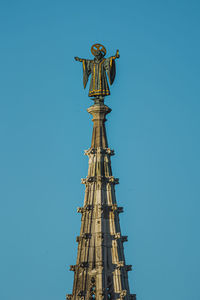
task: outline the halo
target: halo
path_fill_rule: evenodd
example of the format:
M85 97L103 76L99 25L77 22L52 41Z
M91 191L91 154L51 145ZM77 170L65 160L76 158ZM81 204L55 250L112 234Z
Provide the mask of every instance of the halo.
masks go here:
M98 44L94 44L91 48L91 52L94 56L97 51L101 51L101 52L103 55L104 57L106 54L106 49L103 45L96 43Z

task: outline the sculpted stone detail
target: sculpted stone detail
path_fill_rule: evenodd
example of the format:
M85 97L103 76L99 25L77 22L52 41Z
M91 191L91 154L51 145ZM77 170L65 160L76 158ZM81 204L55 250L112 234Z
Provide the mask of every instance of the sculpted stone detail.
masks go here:
M66 300L72 300L72 296L73 298L72 294L67 294L66 296Z
M104 234L102 233L97 233L97 235L98 239L99 239L103 240L104 238Z
M127 242L128 240L128 236L123 236L121 237L122 241L123 242Z
M121 290L120 296L123 300L125 298L127 294L127 290L123 290L122 292Z
M92 277L90 281L89 294L89 299L96 299L96 278L94 277Z
M97 147L99 148L91 148L87 150L84 150L84 154L88 156L91 155L100 154L104 154L104 155L106 154L111 156L115 155L115 153L113 149L107 148L103 148Z
M88 267L89 266L88 262L81 262L79 265L80 267L84 269Z
M95 154L96 153L96 149L94 148L90 148L86 150L84 150L84 155L90 156L88 155Z
M115 178L112 176L110 176L109 179L109 183L118 184L119 184L119 178Z
M87 239L91 238L91 233L83 233L81 236L82 238Z
M119 269L123 268L124 266L124 261L120 261L116 264L116 268Z
M106 154L110 155L111 156L115 155L115 153L113 149L107 148L106 150Z
M85 211L91 211L93 209L92 205L87 205L84 207Z
M91 234L89 233L84 233L80 236L77 236L76 241L79 242L84 239L85 240L87 240L91 238Z
M114 239L120 239L121 237L121 235L119 231L118 234L117 232L114 236Z
M81 178L81 183L84 184L91 183L96 181L95 178L96 177L87 177L85 178Z
M80 242L81 241L81 237L79 236L76 237L76 242Z
M118 207L117 210L118 215L119 213L123 213L124 211L123 207Z
M70 265L70 271L74 271L75 273L76 269L76 265Z
M115 178L112 176L107 177L103 176L89 176L91 177L81 178L81 183L84 184L96 182L106 183L115 184L119 184L119 178Z
M78 213L83 213L84 209L83 207L78 207L77 210Z
M123 207L118 207L116 198L115 185L119 183L119 179L113 176L111 164L111 157L115 152L109 148L107 140L105 123L106 117L112 110L104 104L104 97L101 90L99 96L98 93L94 95L94 105L91 105L87 110L92 117L93 127L92 140L90 148L84 152L89 159L87 176L81 180L85 187L84 207L78 207L76 212L81 213L81 227L79 236L77 237L78 249L76 264L69 267L74 273L73 292L69 295L68 300L123 300L135 300L134 296L130 295L128 277L128 273L131 269L131 265L125 265L125 259L123 242L127 241L127 236L123 236L120 226L120 218L119 214L123 212ZM101 61L95 59L92 63L86 60L83 62L84 76L89 75L88 70L93 72L92 78L100 81L93 83L100 86L100 82L104 78L105 73L101 78L103 68L108 65L102 62L104 66L100 65ZM109 60L110 65L108 69L113 68L114 59Z
M116 269L122 269L123 267L127 270L125 271L132 271L132 265L125 265L124 261L118 261L120 262L116 263Z
M83 214L85 212L91 211L92 210L92 206L91 205L87 205L84 207L78 207L77 210L78 213L82 213Z
M127 271L132 271L132 265L127 265L125 266L126 270Z
M136 300L136 294L130 294L130 300Z
M111 210L114 212L117 212L118 214L124 212L124 211L123 207L117 207L117 204L115 204L111 206Z
M122 298L123 300L126 296L127 295L127 291L126 290L122 290L120 293L121 300Z

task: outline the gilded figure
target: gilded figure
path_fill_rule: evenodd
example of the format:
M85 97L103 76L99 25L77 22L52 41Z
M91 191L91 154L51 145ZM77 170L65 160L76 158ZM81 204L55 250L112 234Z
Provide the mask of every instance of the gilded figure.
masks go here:
M116 72L115 61L115 59L118 59L120 57L119 52L119 50L117 50L115 55L108 58L105 58L106 53L106 49L103 45L99 44L95 44L91 47L91 51L94 56L93 60L78 58L80 57L75 57L76 62L77 61L82 62L83 68L83 83L84 89L86 86L90 75L91 73L91 78L89 92L89 97L100 98L110 95L110 92L107 77L108 76L109 81L110 85L112 85L114 81Z

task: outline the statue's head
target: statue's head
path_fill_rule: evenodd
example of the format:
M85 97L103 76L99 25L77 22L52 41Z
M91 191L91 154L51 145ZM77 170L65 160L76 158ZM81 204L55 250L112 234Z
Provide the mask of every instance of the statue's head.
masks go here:
M91 47L91 51L92 53L95 57L95 58L99 59L105 56L106 54L106 50L104 46L100 44L95 44Z
M103 55L101 51L97 50L94 55L96 57L94 58L100 59L104 56Z

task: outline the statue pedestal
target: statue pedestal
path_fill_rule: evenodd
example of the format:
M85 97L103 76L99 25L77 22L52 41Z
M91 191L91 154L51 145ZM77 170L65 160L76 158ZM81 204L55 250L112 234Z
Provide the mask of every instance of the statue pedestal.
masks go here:
M106 135L105 125L106 117L105 119L106 114L110 113L111 111L111 109L107 106L103 104L95 104L93 105L87 109L88 113L90 113L93 117L92 122L93 120L94 125L93 126L93 132L92 139L91 148L95 148L99 147L104 148L108 148L107 138Z

